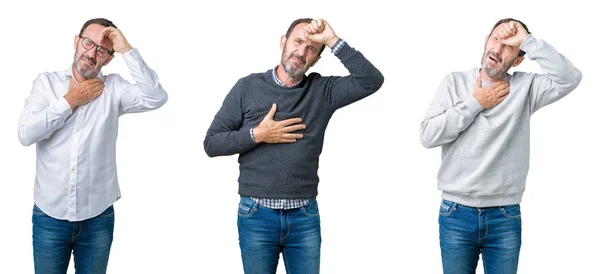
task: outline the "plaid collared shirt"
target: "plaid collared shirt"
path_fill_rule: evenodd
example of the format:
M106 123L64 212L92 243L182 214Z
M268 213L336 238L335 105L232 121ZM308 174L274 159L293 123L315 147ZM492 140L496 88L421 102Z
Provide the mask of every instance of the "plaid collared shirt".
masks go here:
M304 206L309 203L309 199L292 199L270 198L263 198L249 197L254 201L263 206L273 209L283 209L283 210L299 208ZM332 53L336 54L346 43L343 39L339 39L336 43L332 48ZM276 74L277 66L272 70L272 77L274 81L280 86L285 87L282 81L278 78ZM302 78L299 82L290 87L296 87L302 82L304 78ZM250 134L253 140L254 140L252 127L250 130Z

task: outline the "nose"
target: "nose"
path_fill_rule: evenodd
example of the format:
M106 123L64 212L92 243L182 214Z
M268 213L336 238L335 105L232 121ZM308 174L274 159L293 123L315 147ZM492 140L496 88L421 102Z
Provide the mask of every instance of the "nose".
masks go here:
M496 53L501 54L505 46L504 44L499 42L500 43L495 43L492 48Z
M307 45L305 43L304 45L300 46L297 51L298 55L303 56L304 58L307 49Z

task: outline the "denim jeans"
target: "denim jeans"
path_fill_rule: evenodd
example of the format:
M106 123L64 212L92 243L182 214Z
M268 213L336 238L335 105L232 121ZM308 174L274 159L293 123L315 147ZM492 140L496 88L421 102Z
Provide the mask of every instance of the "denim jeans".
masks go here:
M510 274L517 273L517 269L521 242L521 214L519 205L478 208L461 205L450 201L443 200L440 206L439 217L440 244L444 274L475 274L480 252L482 256L485 274Z
M35 274L66 274L70 258L73 251L76 274L94 274L106 273L110 249L113 240L114 218L114 210L111 206L98 216L84 221L71 222L50 217L34 205L32 217L33 229L33 246Z
M321 236L320 231L320 219L316 199L310 199L308 204L301 208L286 210L275 210L260 205L247 197L242 197L238 207L238 223L239 241L245 274L263 274L276 272L279 256L282 252L287 274L308 274L319 273Z

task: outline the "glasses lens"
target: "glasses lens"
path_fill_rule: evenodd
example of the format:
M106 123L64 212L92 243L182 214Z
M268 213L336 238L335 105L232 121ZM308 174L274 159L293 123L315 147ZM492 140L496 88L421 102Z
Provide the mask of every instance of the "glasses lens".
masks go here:
M108 49L99 46L97 49L97 55L100 57L105 57L107 56L109 52Z
M83 38L82 43L82 44L84 48L89 50L90 49L94 47L95 45L95 44L91 39L87 38Z

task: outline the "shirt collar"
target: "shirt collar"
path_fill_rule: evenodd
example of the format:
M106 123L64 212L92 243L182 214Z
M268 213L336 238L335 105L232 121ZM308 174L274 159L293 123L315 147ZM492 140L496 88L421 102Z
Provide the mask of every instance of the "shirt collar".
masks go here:
M66 71L65 77L68 78L68 77L72 77L75 82L78 83L75 77L74 76L73 72L74 68L72 64ZM104 79L102 72L100 71L96 77L102 80Z
M281 80L277 77L276 72L276 71L278 67L277 65L272 71L272 77L274 82L278 85L282 87L286 87ZM299 82L292 86L288 87L289 88L294 88L298 86L303 81L304 77L299 81Z

